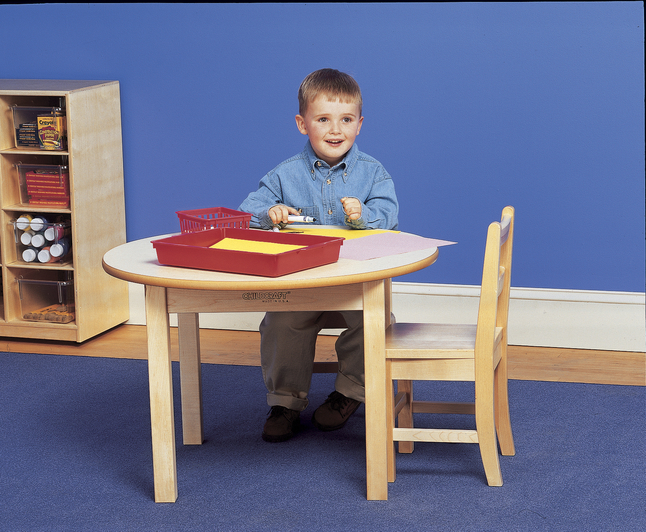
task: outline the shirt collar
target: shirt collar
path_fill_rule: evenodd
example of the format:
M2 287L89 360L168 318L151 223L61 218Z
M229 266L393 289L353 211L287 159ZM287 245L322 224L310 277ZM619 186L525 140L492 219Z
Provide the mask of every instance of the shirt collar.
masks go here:
M358 159L359 151L356 144L353 145L344 158L336 167L344 167L345 169L342 175L344 182L347 182L347 180ZM309 141L308 141L305 148L305 152L307 159L308 167L311 171L311 176L314 181L316 179L314 170L318 163L329 167L328 163L319 158L314 151Z

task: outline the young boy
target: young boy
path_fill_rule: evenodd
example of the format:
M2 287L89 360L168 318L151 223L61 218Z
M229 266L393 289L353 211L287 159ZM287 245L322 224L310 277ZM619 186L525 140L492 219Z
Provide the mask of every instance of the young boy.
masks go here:
M257 191L251 193L238 209L252 214L251 225L269 230L276 226L285 227L290 214L314 217L317 224L344 226L360 230L397 228L398 204L392 179L379 162L358 150L354 143L363 123L361 90L352 76L333 69L322 69L312 73L303 80L298 92L299 108L296 124L300 132L310 139L301 153L283 162L262 178ZM262 434L264 440L270 442L287 441L297 432L300 422L300 412L308 406L308 394L311 382L317 335L331 317L329 312L267 312L261 324L261 364L267 391L267 401L271 409ZM339 366L334 391L314 413L312 421L322 431L341 429L364 400L363 316L361 311L346 311L341 313L347 326L335 344Z

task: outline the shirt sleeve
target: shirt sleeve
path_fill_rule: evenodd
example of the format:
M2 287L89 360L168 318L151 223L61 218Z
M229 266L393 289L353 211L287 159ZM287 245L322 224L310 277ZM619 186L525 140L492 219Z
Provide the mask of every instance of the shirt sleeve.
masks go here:
M250 193L238 208L238 210L252 214L250 225L252 227L266 229L271 229L273 225L269 217L268 212L271 207L283 203L282 194L282 190L276 172L270 172L262 178L256 191Z
M362 213L360 218L356 220L350 220L346 215L345 220L346 225L355 229L382 229L395 230L398 226L398 213L399 207L394 185L392 178L384 168L380 167L379 171L366 199L362 201Z

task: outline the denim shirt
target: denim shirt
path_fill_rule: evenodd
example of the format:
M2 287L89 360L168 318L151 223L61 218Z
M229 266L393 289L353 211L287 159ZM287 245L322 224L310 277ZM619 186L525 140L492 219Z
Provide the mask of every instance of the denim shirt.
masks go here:
M295 207L302 215L314 217L317 224L326 225L348 226L354 229L396 229L398 225L398 203L392 178L377 160L359 151L355 143L340 163L332 167L317 157L308 141L302 152L280 164L263 177L257 190L249 194L238 210L252 214L250 226L271 230L272 224L267 211L277 204ZM359 219L351 220L345 215L341 201L343 197L355 197L362 203L362 213Z

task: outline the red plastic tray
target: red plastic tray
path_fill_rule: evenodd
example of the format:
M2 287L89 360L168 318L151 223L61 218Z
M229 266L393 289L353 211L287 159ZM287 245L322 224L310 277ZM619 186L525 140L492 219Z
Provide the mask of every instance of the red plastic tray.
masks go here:
M248 229L250 224L251 214L235 210L222 207L217 207L213 208L198 209L175 212L179 216L181 233L187 233L222 227Z
M187 233L152 241L159 263L166 265L233 273L248 274L269 277L276 277L319 266L336 262L344 239L339 237L329 237L314 235L280 233L261 230L248 229L216 228L193 233ZM229 238L306 246L306 247L274 255L263 253L215 249L209 247L225 238Z

